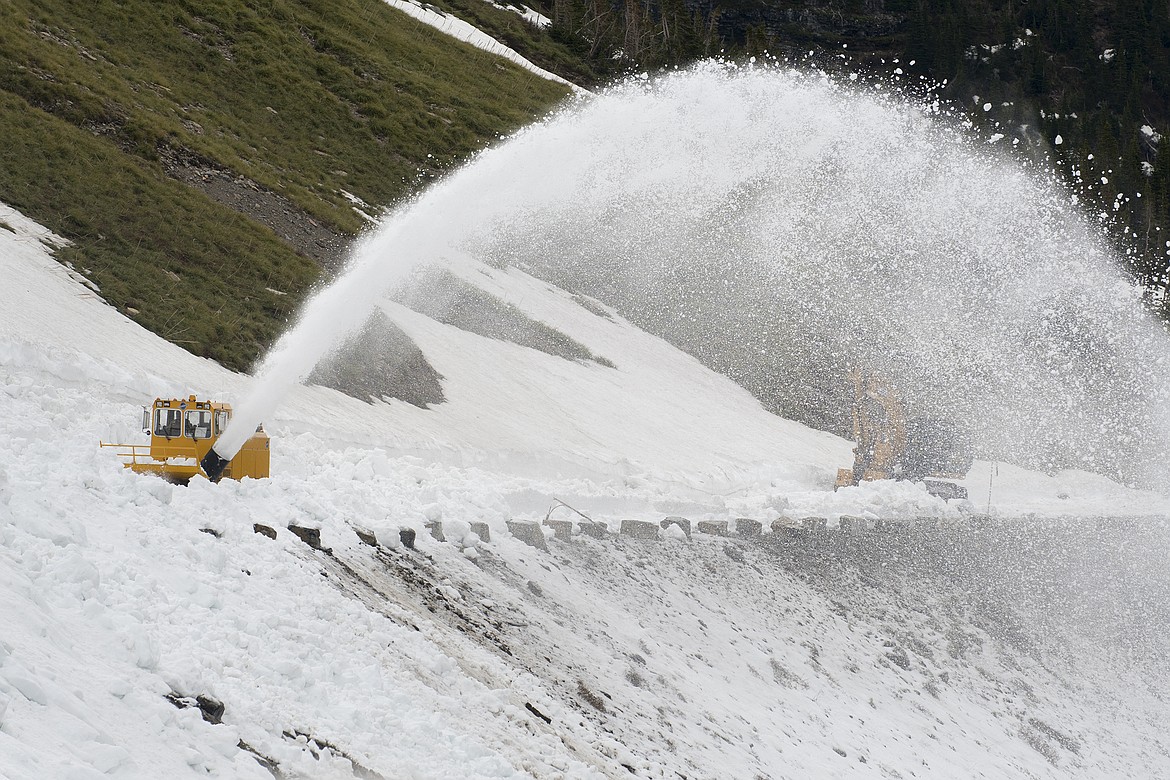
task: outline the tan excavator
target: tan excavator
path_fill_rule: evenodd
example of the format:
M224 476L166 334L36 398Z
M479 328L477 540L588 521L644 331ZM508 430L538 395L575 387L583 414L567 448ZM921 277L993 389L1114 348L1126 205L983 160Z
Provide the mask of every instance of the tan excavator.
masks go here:
M150 437L150 444L114 444L101 442L100 446L113 448L122 458L126 467L138 473L155 475L178 484L187 484L191 478L201 473L217 482L221 476L235 479L268 477L270 473L270 440L261 425L230 461L220 461L218 473L214 468L210 474L203 464L231 418L233 408L227 403L198 400L194 394L186 399L156 399L151 406L143 408L142 428Z
M944 420L928 417L909 419L903 401L894 384L887 378L876 373L853 369L850 373L854 394L852 413L855 445L853 467L838 469L836 487L854 486L863 481L894 479L924 482L929 492L944 499L966 499L967 489L954 481L964 479L973 462L969 445L955 427Z

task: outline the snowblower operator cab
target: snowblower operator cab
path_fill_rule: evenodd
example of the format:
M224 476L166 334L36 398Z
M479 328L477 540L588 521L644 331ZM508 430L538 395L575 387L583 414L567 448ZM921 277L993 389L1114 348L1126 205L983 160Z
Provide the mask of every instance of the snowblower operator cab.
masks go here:
M198 408L186 409L169 406L171 402L158 400L152 410L145 410L148 417L144 418L143 431L166 441L186 437L194 440L211 439L213 435L213 422L216 437L225 428L231 412L221 408L213 412L209 409L201 408L207 405L200 402L195 402ZM153 410L153 431L149 415ZM156 443L152 439L152 446Z
M203 473L200 464L227 427L232 415L231 406L225 403L198 400L194 394L185 399L156 399L152 405L143 409L142 430L151 437L149 446L129 444L102 444L101 446L115 448L125 461L125 466L138 473L152 474L179 484L185 484L197 474ZM224 468L222 476L237 479L245 477L264 478L270 475L270 441L262 426L258 426L257 431Z

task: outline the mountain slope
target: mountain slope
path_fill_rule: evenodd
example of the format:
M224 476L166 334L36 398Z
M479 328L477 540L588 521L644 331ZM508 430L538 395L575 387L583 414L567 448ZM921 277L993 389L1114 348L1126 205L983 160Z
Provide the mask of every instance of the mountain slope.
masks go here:
M245 369L273 339L314 281L340 264L354 235L369 222L362 212L400 201L435 176L507 133L543 114L568 93L568 88L443 34L377 0L325 4L284 2L253 8L233 3L11 3L0 10L0 132L8 141L0 166L0 196L73 242L64 257L91 276L107 300L155 332L234 369Z
M1066 474L1063 482L1022 472L997 484L996 505L1009 524L984 530L914 487L880 485L831 493L832 469L849 456L849 443L766 414L754 398L660 341L516 271L479 271L483 285L613 361L613 368L480 337L394 305L386 308L444 375L448 401L428 412L398 401L369 405L324 388L300 388L267 427L274 435L273 478L213 486L199 480L184 489L124 471L95 441L133 439L138 407L153 395L194 392L238 399L248 381L164 342L102 303L46 253L53 236L9 208L0 217L0 270L11 281L0 331L0 777L1029 777L1157 776L1168 690L1162 567L1168 541L1165 521L1100 522L1080 533L1010 517L1021 510L1167 512L1166 499ZM578 537L548 542L548 553L512 537L505 520L542 520L559 499L617 530L622 519L835 516L868 508L871 517L934 516L944 524L905 535L750 540L664 532L662 542ZM222 724L208 723L191 703L202 694L223 704ZM319 527L327 551L311 549L286 528ZM358 541L356 529L374 529L379 550ZM402 546L400 529L414 531L417 550ZM432 539L427 524L437 521L449 542ZM254 523L272 528L275 540L253 532ZM582 519L564 507L553 518Z

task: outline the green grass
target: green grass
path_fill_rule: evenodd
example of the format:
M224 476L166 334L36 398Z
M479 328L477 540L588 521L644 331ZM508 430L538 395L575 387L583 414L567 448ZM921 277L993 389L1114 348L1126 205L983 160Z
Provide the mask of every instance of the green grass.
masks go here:
M238 370L245 369L277 335L319 273L314 263L288 249L272 232L164 175L160 166L127 156L109 144L8 94L0 92L0 137L5 138L5 152L0 158L1 199L74 242L55 254L87 275L100 287L102 296L144 326L192 351Z
M257 182L335 230L354 235L364 225L340 189L376 206L395 203L499 137L545 113L567 94L567 89L442 34L374 0L155 1L151 0L11 0L0 7L0 198L74 242L57 256L89 270L110 303L139 311L134 317L159 334L236 369L247 367L273 339L320 272L286 247L269 231L166 176L159 158L176 148Z
M127 152L149 159L163 146L182 146L281 193L312 214L350 233L361 228L360 219L337 190L346 189L370 203L395 203L417 185L418 174L440 170L474 153L497 135L530 121L566 94L565 89L498 58L465 45L374 0L270 0L266 2L74 2L51 0L5 4L0 22L0 87L78 126L104 133Z

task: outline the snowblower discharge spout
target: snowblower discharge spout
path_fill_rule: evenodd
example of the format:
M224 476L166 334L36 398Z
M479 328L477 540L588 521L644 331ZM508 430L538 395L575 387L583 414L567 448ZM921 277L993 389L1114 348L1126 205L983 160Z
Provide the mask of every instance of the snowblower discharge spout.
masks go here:
M201 473L214 483L225 477L235 479L268 477L270 473L270 441L262 426L258 426L256 432L231 459L223 458L214 448L232 416L231 406L225 403L198 400L194 394L185 399L156 399L152 405L143 409L142 430L151 437L149 445L100 443L104 447L113 447L123 459L125 466L138 473L152 474L178 484L187 484L191 478Z
M211 482L215 483L219 482L223 475L226 468L232 461L222 458L212 447L200 462L200 466L207 477Z

